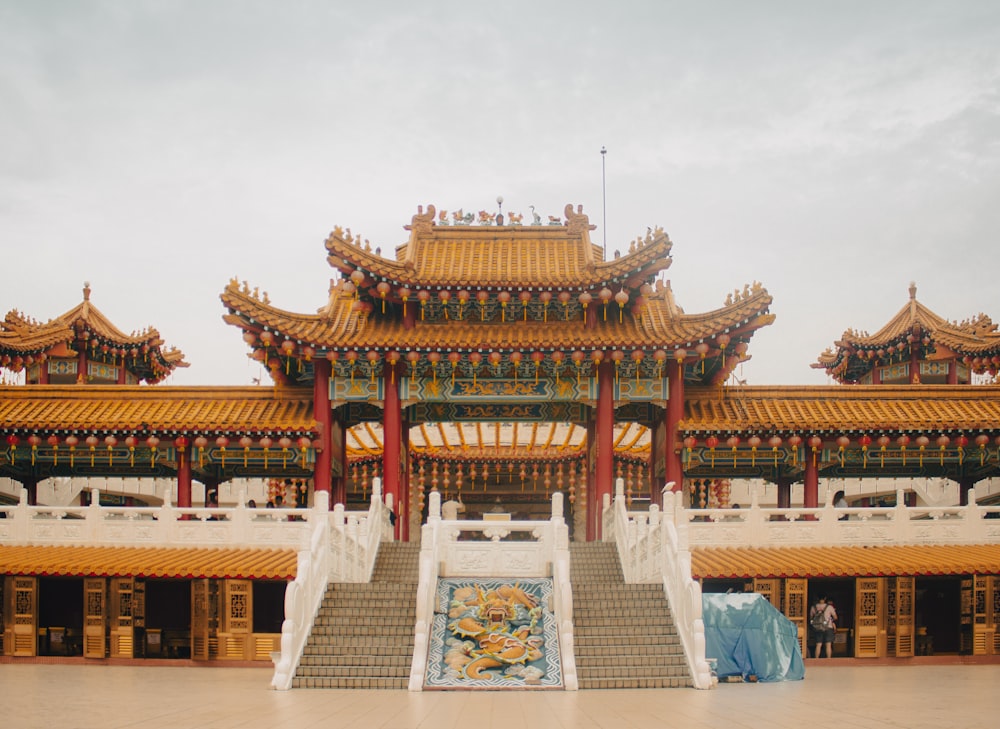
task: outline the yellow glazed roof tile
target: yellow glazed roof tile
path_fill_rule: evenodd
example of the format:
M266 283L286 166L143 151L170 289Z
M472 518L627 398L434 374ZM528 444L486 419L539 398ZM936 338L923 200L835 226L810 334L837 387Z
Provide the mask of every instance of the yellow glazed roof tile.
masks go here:
M202 431L307 432L314 428L312 392L304 389L249 387L158 387L112 385L106 386L36 385L0 387L0 423L17 423L19 428L41 431L64 430L96 430L114 432Z
M156 577L167 578L227 578L292 580L296 576L297 556L293 549L207 548L200 549L91 546L0 546L0 571L7 575Z
M905 430L911 432L946 430L995 430L1000 422L1000 387L996 386L845 386L791 386L688 388L685 393L685 414L679 430L686 433L729 432L788 432Z
M696 579L719 578L898 576L933 575L1000 574L1000 545L912 545L908 546L886 546L738 548L696 548L692 550L692 574Z

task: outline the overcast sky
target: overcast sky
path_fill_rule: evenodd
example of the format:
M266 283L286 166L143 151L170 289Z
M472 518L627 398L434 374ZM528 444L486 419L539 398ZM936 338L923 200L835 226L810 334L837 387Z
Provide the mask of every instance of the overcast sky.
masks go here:
M269 292L273 305L308 313L323 305L331 275L322 241L335 225L350 227L387 253L407 238L403 228L420 205L492 211L500 194L506 210L561 215L565 203L582 204L611 251L660 224L674 240L670 278L678 303L690 314L719 308L731 290L758 279L773 294L776 322L754 337L742 376L752 384L821 384L828 378L808 366L849 327L875 331L906 303L911 279L922 302L947 319L963 319L982 311L1000 321L1000 2L987 1L689 2L334 2L0 0L0 314L15 308L44 321L80 303L83 281L92 282L92 301L125 332L153 324L193 365L168 379L172 384L246 384L260 374L237 330L224 324L219 294L233 275ZM601 146L606 146L606 226L602 212Z

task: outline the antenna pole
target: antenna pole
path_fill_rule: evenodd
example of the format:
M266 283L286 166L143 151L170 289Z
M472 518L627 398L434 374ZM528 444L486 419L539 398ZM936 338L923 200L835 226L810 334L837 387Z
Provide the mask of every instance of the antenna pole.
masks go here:
M603 244L603 255L605 260L607 260L607 239L606 216L606 184L605 167L606 149L603 145L600 151L602 162L602 212L603 220L602 224Z

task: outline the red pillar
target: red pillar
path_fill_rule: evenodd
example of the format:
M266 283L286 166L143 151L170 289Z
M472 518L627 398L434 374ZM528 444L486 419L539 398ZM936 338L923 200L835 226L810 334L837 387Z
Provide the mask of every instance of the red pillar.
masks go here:
M665 477L667 482L674 482L673 491L683 490L683 469L680 451L677 442L678 423L683 419L684 409L684 392L683 365L675 360L669 360L667 364L668 390L668 399L665 417L666 433L664 456L666 471Z
M777 492L777 508L791 508L791 490L792 480L788 478L776 478Z
M948 367L947 384L952 385L958 385L958 360L953 360L949 362Z
M88 340L82 338L77 340L78 352L78 369L77 384L86 384L87 380L87 364L88 360L87 351Z
M816 454L807 452L804 474L804 495L803 508L813 508L818 506L818 494L819 472L816 458Z
M333 480L331 499L331 506L337 503L347 505L347 484L349 476L347 457L347 428L334 420L331 424L332 431L330 444L335 447L335 451L331 456L331 470L333 458L338 458L341 465L341 475Z
M177 455L177 506L183 508L192 507L192 468L189 454L186 449L182 452L178 448Z
M314 360L314 385L313 389L314 409L314 420L316 421L320 446L315 455L313 478L315 491L331 492L332 464L332 422L329 389L331 370L331 363L325 359ZM330 503L331 510L334 504L332 497Z
M384 404L383 419L383 496L392 495L393 507L396 514L395 538L400 540L402 516L400 509L400 469L401 461L400 454L402 437L401 432L401 405L398 388L399 384L395 365L386 362L383 367Z
M409 419L403 418L401 422L401 450L400 483L401 502L399 511L401 524L400 532L402 541L410 541L410 517L411 503L409 457Z
M614 400L614 367L612 362L606 360L598 366L598 394L596 420L596 436L597 448L594 499L596 501L594 511L594 522L592 530L588 530L588 539L592 533L594 539L601 539L601 515L605 493L610 496L613 492Z
M911 351L910 364L910 384L920 384L920 373L919 366L920 368L919 351L915 346Z
M587 541L592 541L597 539L595 527L600 507L595 496L596 492L595 462L594 455L596 451L596 418L592 410L587 425L586 440L587 444L586 461L586 469L585 473L587 489L586 496L586 515L585 528Z

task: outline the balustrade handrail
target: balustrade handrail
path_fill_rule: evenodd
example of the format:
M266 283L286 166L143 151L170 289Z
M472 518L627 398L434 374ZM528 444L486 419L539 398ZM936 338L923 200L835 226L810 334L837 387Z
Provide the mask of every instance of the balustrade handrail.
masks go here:
M691 559L686 537L686 524L661 518L659 507L651 505L647 515L635 515L632 519L627 511L623 479L617 479L614 503L605 512L604 524L611 527L611 532L604 535L605 541L615 541L626 582L633 583L655 583L663 586L695 688L708 689L714 685L705 655L705 637L700 584L691 578ZM674 496L668 484L663 493L664 504L672 503Z

